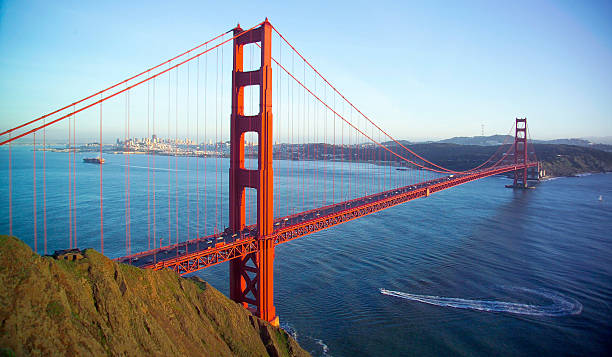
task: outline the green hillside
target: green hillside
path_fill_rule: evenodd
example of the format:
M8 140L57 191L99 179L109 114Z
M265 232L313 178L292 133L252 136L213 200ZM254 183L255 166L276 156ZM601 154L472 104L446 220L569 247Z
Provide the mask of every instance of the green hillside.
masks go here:
M0 355L35 356L61 355L74 356L84 355L208 356L304 356L308 355L287 333L255 317L202 280L184 279L170 271L142 270L128 265L118 264L91 249L84 251L83 258L75 261L65 261L37 255L24 243L14 237L0 236Z

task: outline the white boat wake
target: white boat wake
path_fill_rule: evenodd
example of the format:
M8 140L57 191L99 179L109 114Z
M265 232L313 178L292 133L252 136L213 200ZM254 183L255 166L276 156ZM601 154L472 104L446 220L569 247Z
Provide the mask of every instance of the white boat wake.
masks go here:
M500 301L482 300L476 300L435 296L411 294L383 289L379 289L382 294L438 306L492 312L502 312L516 314L538 316L551 316L555 317L562 316L580 314L582 310L582 305L575 299L554 292L517 287L504 289L524 292L543 297L552 301L551 305L534 305Z

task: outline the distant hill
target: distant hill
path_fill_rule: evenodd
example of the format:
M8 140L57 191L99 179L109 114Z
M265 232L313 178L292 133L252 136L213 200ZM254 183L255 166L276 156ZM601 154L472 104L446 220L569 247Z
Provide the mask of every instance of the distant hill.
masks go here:
M593 143L595 144L599 144L612 145L612 136L603 136L601 137L585 137L584 139L588 140Z
M612 153L590 147L560 144L534 144L535 151L538 159L542 162L548 176L571 176L583 173L591 173L612 171ZM485 161L497 150L499 146L485 145L465 145L435 142L437 143L427 143L407 145L414 152L443 167L453 170L461 171L468 170L477 166ZM395 145L389 145L394 151L401 154L405 151ZM385 157L379 154L370 154L370 157ZM393 161L400 161L394 157Z
M405 146L408 145L412 145L413 143L413 142L406 140L397 140L400 144ZM398 145L393 141L388 141L380 143L385 146L389 146Z
M542 140L533 140L534 143L543 144L559 144L568 145L583 146L587 147L593 144L589 141L584 139L574 138L570 138L572 139L564 139Z
M502 145L504 143L511 143L514 141L514 137L510 135L493 135L491 136L456 137L455 137L438 141L435 143L442 143L462 145L496 146ZM612 152L612 145L603 144L599 143L595 143L589 140L580 138L571 138L567 139L539 140L533 140L533 143L538 144L552 144L569 145L593 148L604 151Z
M400 156L393 156L387 151L376 145L372 144L354 146L336 145L317 143L293 145L285 144L277 146L274 159L301 160L366 161L382 163L391 161L394 165L406 165L402 157L413 157L405 149L394 142L387 142L383 145ZM598 145L583 146L560 144L536 144L534 146L538 159L543 162L547 174L553 176L570 176L582 173L612 171L612 151L600 150ZM502 144L492 145L470 145L438 142L409 144L403 140L402 145L432 162L449 169L459 171L464 171L477 167L488 159L500 149L502 153L506 152L513 143L513 139L501 148ZM612 147L603 145L605 150Z
M510 143L514 141L514 136L510 135L493 135L489 136L458 137L457 137L436 141L439 143L446 143L462 145L499 146L505 143ZM577 138L571 138L569 139L537 140L533 140L533 143L546 144L558 144L582 146L590 146L594 144L588 140Z
M469 145L492 146L498 146L503 144L504 142L509 143L513 142L514 137L509 135L494 135L490 136L485 136L463 137L455 137L448 139L437 141L437 143L442 143L462 145Z

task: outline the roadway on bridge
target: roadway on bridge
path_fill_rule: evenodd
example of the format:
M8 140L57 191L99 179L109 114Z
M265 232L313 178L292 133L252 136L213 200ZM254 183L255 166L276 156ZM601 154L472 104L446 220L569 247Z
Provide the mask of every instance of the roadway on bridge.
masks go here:
M485 170L462 174L444 176L433 180L403 187L327 206L280 218L274 220L274 236L284 231L289 231L293 227L311 222L319 221L325 217L336 216L345 212L354 211L377 202L388 200L418 191L423 193L412 198L424 197L428 194L424 193L429 187L435 192L480 178L516 170L517 166L507 165L491 171ZM249 242L253 242L258 235L254 224L237 233L232 233L227 230L223 232L152 250L116 259L120 262L131 264L138 267L157 268L172 267L189 256L211 254L230 248L234 245L239 245ZM220 260L216 259L211 265L235 258L235 256L225 256ZM279 244L297 237L298 236L287 239L280 240ZM186 273L179 268L179 272Z

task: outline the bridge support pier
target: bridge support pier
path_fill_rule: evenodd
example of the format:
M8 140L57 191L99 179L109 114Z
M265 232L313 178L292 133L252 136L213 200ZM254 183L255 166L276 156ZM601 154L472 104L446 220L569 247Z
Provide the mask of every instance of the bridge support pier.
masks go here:
M230 177L229 184L230 202L229 206L230 230L234 233L240 233L245 227L245 188L257 189L257 227L258 251L232 260L230 264L230 298L255 312L261 318L273 324L278 325L273 299L273 275L274 245L273 240L268 238L273 234L273 178L272 155L273 151L272 112L271 25L267 19L262 25L233 40L232 108L230 130ZM258 168L254 170L246 169L244 165L244 135L248 132L255 132L258 136ZM244 45L259 42L261 50L261 68L244 72L243 49ZM259 86L259 113L255 115L244 115L244 88L248 86ZM234 36L241 34L243 30L239 26L234 29Z
M260 239L258 242L258 252L249 254L244 257L237 258L230 261L230 295L231 299L241 304L262 319L263 319L278 327L279 322L275 312L275 307L273 301L273 276L274 244L271 239Z

